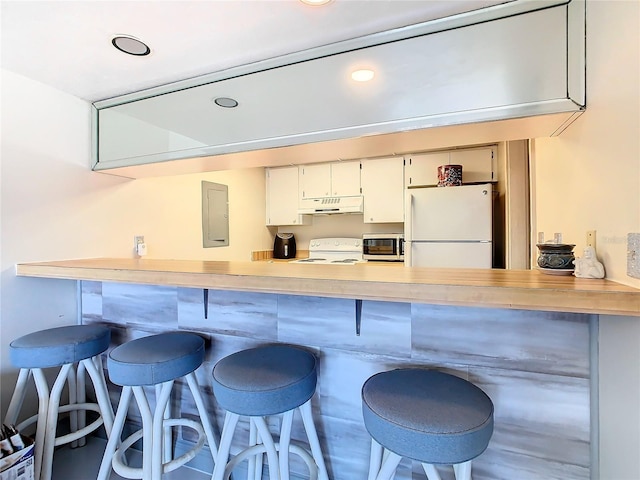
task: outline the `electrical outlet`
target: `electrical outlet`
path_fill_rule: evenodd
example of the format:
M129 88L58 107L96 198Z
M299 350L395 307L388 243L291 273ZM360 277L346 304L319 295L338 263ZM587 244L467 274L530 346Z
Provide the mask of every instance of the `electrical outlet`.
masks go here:
M138 236L134 236L134 249L138 249L138 245L143 244L145 243L143 234Z
M138 236L134 236L134 246L133 250L136 257L141 257L146 255L147 253L147 247L144 240L144 236L140 235L136 235Z
M627 237L627 275L636 278L640 278L640 233L629 233Z
M595 230L591 230L586 232L586 246L590 246L591 247L596 248L596 232Z

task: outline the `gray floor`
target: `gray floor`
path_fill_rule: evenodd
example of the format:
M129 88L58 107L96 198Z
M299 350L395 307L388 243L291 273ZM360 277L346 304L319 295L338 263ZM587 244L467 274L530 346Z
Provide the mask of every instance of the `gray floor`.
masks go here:
M104 440L94 437L89 437L87 445L81 448L72 449L67 445L56 450L54 458L52 480L91 480L96 478L106 443ZM182 467L174 471L163 476L163 480L209 480L211 475L186 467ZM124 479L113 471L110 480L120 480ZM136 462L136 458L132 458L132 462ZM131 466L135 466L135 463L130 463Z

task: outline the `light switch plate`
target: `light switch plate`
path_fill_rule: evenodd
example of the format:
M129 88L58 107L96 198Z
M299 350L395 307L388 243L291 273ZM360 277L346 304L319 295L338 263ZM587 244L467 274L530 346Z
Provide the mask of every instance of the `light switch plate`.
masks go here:
M636 278L640 278L640 233L629 233L627 239L627 275Z

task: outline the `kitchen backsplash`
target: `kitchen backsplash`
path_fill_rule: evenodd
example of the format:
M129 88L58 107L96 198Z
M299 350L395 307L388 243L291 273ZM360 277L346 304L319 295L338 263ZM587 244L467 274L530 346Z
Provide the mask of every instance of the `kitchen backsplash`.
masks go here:
M358 214L342 214L340 215L313 216L312 224L304 226L290 226L278 227L277 232L281 233L286 232L294 233L298 249L308 249L309 240L316 238L341 237L349 237L358 238L362 237L363 233L394 233L403 232L403 223L375 224L365 224L363 221L363 216Z
M254 251L251 252L251 261L263 261L273 259L273 252L270 248L270 250L266 250ZM296 258L304 258L308 257L308 250L303 250L297 249Z

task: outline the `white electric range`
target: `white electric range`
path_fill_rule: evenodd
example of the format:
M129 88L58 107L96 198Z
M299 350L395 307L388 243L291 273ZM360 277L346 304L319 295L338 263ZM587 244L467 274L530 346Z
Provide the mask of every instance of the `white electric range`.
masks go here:
M311 240L309 244L309 258L295 260L290 263L313 264L352 265L363 262L362 243L361 238L322 238Z

